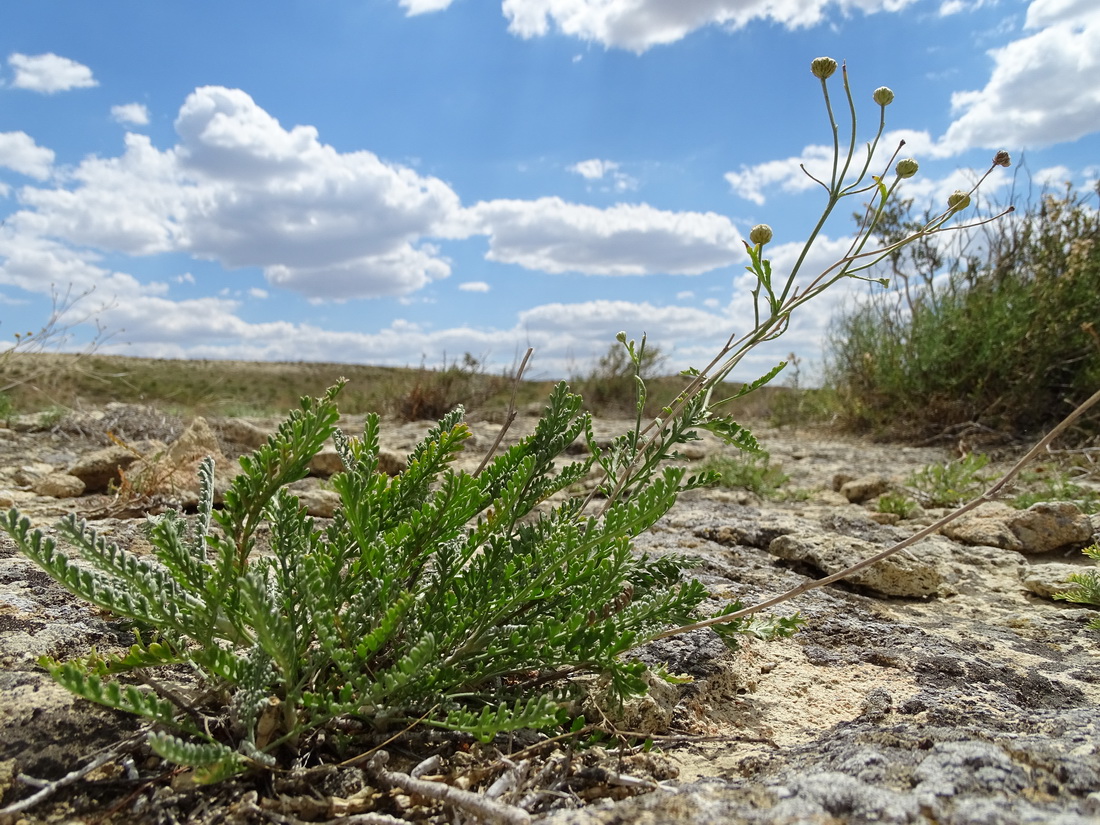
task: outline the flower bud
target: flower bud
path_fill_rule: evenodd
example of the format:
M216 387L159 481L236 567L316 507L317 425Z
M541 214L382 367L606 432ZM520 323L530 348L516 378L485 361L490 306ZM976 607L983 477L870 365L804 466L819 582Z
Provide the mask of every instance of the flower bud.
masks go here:
M995 155L992 164L1008 168L1011 164L1011 158L1009 153L1005 150L1000 150Z
M919 168L919 164L915 159L909 158L899 160L895 168L896 173L899 178L906 179L913 177L917 172Z
M894 99L894 94L892 90L886 86L882 86L875 90L873 94L873 98L876 103L884 107L890 104Z
M752 228L749 235L749 239L753 244L760 245L766 244L772 240L773 234L772 228L766 224L758 224Z
M951 212L957 212L966 208L970 205L971 201L970 195L966 192L962 190L957 190L948 197L948 207Z
M829 57L820 57L813 60L811 64L811 70L814 76L823 80L827 79L833 75L837 68L837 61Z

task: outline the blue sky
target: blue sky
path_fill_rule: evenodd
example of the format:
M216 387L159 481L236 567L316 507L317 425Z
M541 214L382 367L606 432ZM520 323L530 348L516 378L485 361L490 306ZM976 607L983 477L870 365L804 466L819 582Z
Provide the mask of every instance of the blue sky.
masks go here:
M886 84L897 96L886 112L889 149L902 137L922 168L904 192L921 206L937 204L985 171L995 150L1006 148L1031 176L1016 189L1088 185L1100 175L1100 11L1093 0L767 0L304 0L162 3L133 0L5 0L0 29L0 337L41 326L55 292L95 290L77 306L113 333L102 350L140 356L436 365L469 352L495 367L511 364L528 344L536 348L532 376L559 377L587 370L620 330L649 336L677 368L700 364L752 319L742 237L759 221L773 225L775 270L789 269L824 202L798 166L817 168L830 135L811 60L823 54L847 61L861 115L860 140L870 139L878 120L872 90ZM745 361L742 379L793 351L808 365L818 362L829 317L868 287L844 283L796 316L786 336ZM832 263L850 241L852 202L828 225L809 259L814 273ZM995 173L984 190L1000 202L1009 199L1018 165ZM77 330L72 347L91 335L89 326Z

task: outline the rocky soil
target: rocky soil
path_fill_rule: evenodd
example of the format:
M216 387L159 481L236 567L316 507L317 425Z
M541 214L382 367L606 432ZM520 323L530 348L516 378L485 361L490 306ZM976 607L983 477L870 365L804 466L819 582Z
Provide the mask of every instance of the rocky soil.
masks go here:
M797 636L780 642L750 642L734 655L708 630L651 643L638 654L647 662L693 678L683 685L657 684L649 697L626 708L615 726L651 736L658 750L574 753L535 747L507 762L491 749L437 748L444 758L434 773L454 784L483 791L496 776L494 795L546 825L634 823L1056 823L1100 823L1100 633L1085 628L1095 611L1051 599L1072 571L1088 569L1079 549L1100 536L1100 521L1067 504L1040 504L1025 512L993 505L849 581L806 593L789 606L809 621ZM637 545L650 553L688 553L700 559L696 573L717 600L752 603L836 571L909 535L938 516L933 510L899 521L875 512L874 501L920 467L949 458L942 450L871 443L819 431L774 430L763 426L754 431L790 478L779 501L719 488L691 493ZM216 451L223 479L232 475L234 457L258 445L276 421L232 420L183 422L148 408L114 406L49 422L27 420L0 431L0 505L18 507L42 526L75 511L123 546L140 547L144 514L193 500L195 462ZM77 602L13 549L7 537L0 539L0 806L17 804L35 790L22 776L54 781L138 730L134 720L73 699L34 665L38 655L67 656L127 644L125 634L107 617ZM290 774L267 781L197 789L168 774L139 743L29 811L0 813L0 822L70 821L213 822L388 821L365 813L373 804L398 821L480 821L472 814L383 788L361 765L335 769L305 781ZM297 492L319 518L331 512L334 495L322 481L338 467L333 453L321 455ZM395 472L427 425L384 427L384 443ZM471 466L496 435L496 425L475 421ZM724 448L706 441L688 456L696 461Z

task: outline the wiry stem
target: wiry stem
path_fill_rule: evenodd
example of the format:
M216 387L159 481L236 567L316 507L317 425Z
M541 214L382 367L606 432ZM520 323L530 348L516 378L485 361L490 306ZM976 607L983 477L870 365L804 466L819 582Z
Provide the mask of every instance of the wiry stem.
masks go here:
M844 579L921 541L984 503L995 500L1002 490L1016 478L1022 470L1038 456L1060 435L1100 400L1100 389L1050 431L989 488L982 494L937 521L889 548L841 571L823 578L805 582L796 587L770 599L735 612L664 631L652 638L657 639L679 635L699 629L735 621L790 600L804 593Z

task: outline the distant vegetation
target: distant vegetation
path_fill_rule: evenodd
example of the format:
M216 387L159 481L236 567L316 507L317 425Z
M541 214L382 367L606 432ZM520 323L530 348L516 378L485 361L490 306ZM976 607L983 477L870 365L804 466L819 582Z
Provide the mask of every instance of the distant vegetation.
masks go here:
M1023 436L1051 427L1100 386L1100 220L1095 198L1066 189L1062 194L1045 194L1037 204L1021 213L954 237L954 244L945 249L936 238L919 240L890 256L892 288L884 292L872 286L871 297L835 322L829 344L829 379L839 398L841 422L853 429L903 437L929 437L966 423ZM910 234L925 219L915 217L907 200L890 209L877 230L886 243ZM1094 412L1077 433L1078 438L1100 432L1100 417Z
M349 379L341 406L346 413L374 412L404 420L437 419L460 403L475 415L492 417L505 411L514 385L510 373L490 373L473 356L437 367L404 368L305 362L260 362L152 359L102 355L28 354L17 353L0 362L0 380L13 386L0 397L0 417L68 407L93 407L115 402L152 405L183 415L281 417L304 396L318 397L341 376ZM585 398L587 408L602 416L624 416L634 402L633 379L606 368L602 361L588 375L573 382ZM773 399L789 390L764 388L734 403L736 414L755 420L768 415ZM682 377L654 377L649 383L652 412L671 399L684 386ZM516 396L519 409L542 404L555 383L550 381L521 381ZM731 394L739 385L731 384Z

